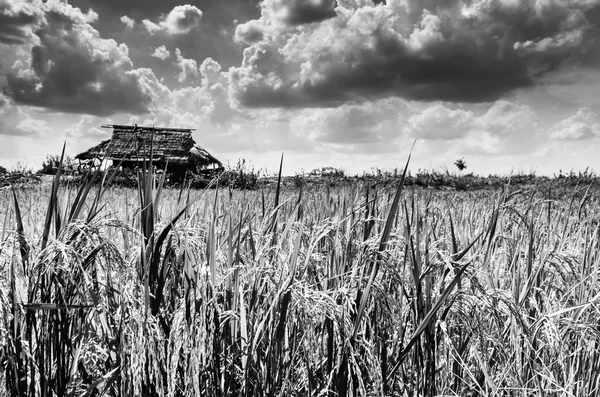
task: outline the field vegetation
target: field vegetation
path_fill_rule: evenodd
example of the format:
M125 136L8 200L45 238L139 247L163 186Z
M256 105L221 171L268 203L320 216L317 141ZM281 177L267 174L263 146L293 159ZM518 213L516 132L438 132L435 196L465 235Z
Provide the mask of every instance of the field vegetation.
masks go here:
M249 189L166 189L164 175L156 175L150 164L136 175L136 188L114 187L114 173L100 171L77 183L61 182L60 164L51 184L16 185L0 192L0 396L444 396L587 396L600 394L600 229L599 194L592 182L580 176L576 183L514 185L508 179L485 189L426 189L411 180L405 168L386 180L357 179L343 183L282 183L281 170L275 182Z

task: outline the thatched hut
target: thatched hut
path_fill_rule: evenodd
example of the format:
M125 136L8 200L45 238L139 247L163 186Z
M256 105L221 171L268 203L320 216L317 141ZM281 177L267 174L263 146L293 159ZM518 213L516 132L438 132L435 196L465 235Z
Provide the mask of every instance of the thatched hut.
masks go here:
M192 129L164 128L121 125L106 125L102 128L113 128L112 139L104 141L82 153L78 154L75 158L83 161L88 160L112 160L115 165L120 164L125 168L135 168L141 166L144 161L148 162L152 152L152 163L159 168L165 168L174 175L182 175L188 170L219 170L223 168L222 163L194 141L192 137Z

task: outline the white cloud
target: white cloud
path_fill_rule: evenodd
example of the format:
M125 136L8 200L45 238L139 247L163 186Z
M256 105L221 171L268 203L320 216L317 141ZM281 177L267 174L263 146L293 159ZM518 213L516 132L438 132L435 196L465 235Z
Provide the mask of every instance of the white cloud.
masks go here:
M592 112L590 108L585 107L578 110L576 114L561 121L555 124L553 130L550 135L552 139L559 140L582 140L594 138L600 135L600 123L597 122L598 118L596 113Z
M170 53L163 44L162 46L155 48L154 53L151 55L154 57L163 60L167 59L170 55Z
M42 120L34 119L29 117L17 124L16 129L24 135L31 136L47 136L51 135L53 131L46 121Z
M471 110L464 110L458 107L451 109L449 104L435 104L427 107L423 110L410 116L406 125L406 130L409 135L419 139L426 139L426 145L438 152L450 153L452 152L473 155L523 155L542 150L543 143L542 124L533 108L504 100L495 101L483 114L478 116Z
M250 45L262 41L264 37L264 32L265 28L260 21L256 20L251 20L245 23L237 25L235 31L234 40L237 42L246 44Z
M485 131L496 136L502 136L527 135L528 129L534 131L539 130L540 122L535 111L529 106L521 105L505 100L499 100L494 103L483 116L478 119L476 124Z
M121 17L120 20L128 29L133 29L133 28L135 24L135 20L125 15Z
M142 23L148 31L152 34L159 31L163 31L171 35L188 33L193 29L199 26L203 16L202 11L193 5L185 4L187 5L180 5L175 7L166 15L161 16L158 23L153 22L147 19L142 20Z
M475 121L475 117L471 111L465 111L460 109L452 110L440 104L436 104L411 117L408 122L408 128L412 135L417 138L432 140L450 140L459 139L465 137L472 128Z
M86 140L88 143L93 141L102 140L110 138L111 130L100 128L104 124L111 124L111 121L107 119L91 115L83 115L80 119L65 130L65 136L68 138L76 138L78 145L81 140Z
M472 151L498 155L505 154L515 155L532 154L537 150L542 150L540 143L543 138L541 129L542 125L536 112L532 107L518 104L504 100L499 100L494 103L485 114L475 120L472 131L466 139L467 148Z
M183 83L189 79L197 78L199 74L197 63L194 59L187 59L182 56L179 48L176 48L175 52L176 58L176 63L179 69L178 80L179 82Z

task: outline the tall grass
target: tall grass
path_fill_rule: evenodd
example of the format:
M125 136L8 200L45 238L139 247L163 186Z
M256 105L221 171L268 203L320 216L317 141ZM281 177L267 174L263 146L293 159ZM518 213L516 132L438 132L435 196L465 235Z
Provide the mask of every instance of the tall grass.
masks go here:
M2 363L0 396L97 396L101 395L196 396L353 396L516 395L583 396L599 394L600 376L598 313L600 290L598 283L600 229L597 194L591 189L575 191L571 197L550 200L548 192L516 191L509 186L497 192L448 193L361 184L336 188L309 185L294 191L277 186L259 191L167 191L149 163L140 173L138 191L110 188L110 174L101 186L91 185L96 175L79 187L59 185L60 169L51 187L16 188L2 194L0 261L0 359Z

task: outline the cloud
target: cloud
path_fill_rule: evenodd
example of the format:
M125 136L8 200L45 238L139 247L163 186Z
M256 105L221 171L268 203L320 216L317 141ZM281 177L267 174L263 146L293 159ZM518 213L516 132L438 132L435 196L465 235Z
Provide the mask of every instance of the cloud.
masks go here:
M323 5L327 2L288 2L264 0L261 19L238 26L236 40L250 45L244 51L242 65L231 70L231 82L235 95L242 105L252 107L317 107L338 106L345 103L393 97L424 101L439 100L457 102L493 102L520 88L526 88L542 82L545 75L562 67L576 63L595 41L597 34L584 15L590 4L576 1L563 2L542 0L531 0L525 6L519 2L492 0L476 0L465 2L456 0L394 1L376 5L366 1L340 1L336 9L335 16L317 23L297 27L288 19L297 4ZM262 27L270 28L267 35Z
M332 18L336 16L335 7L335 0L264 0L261 4L262 9L264 14L273 19L281 23L294 26L307 24L321 21Z
M590 108L585 107L579 109L576 114L561 121L555 124L550 136L552 139L559 140L582 140L589 139L600 136L600 123L597 122L597 114L593 112Z
M250 45L258 42L263 40L264 36L264 27L259 21L255 20L251 20L245 23L237 25L235 31L234 40L237 42L246 44Z
M133 29L133 28L135 24L135 20L125 15L121 17L120 20L128 29Z
M105 116L118 112L141 113L147 112L153 96L145 90L129 58L127 45L118 43L111 39L103 39L90 24L98 19L98 15L91 10L84 14L80 9L56 0L49 0L43 7L45 22L42 28L35 31L39 44L32 46L27 64L18 61L15 65L15 70L7 75L8 89L12 97L17 103L47 108L67 113L87 113Z
M471 131L461 144L466 146L465 150L474 153L484 153L494 155L509 154L513 155L530 154L540 148L540 144L543 137L541 131L542 124L533 108L504 100L498 100L483 115L474 120Z
M0 91L0 112L4 111L9 108L10 104L10 98L9 98L4 94Z
M155 48L154 53L151 55L154 57L163 60L167 59L170 55L170 53L166 48L164 45L162 46Z
M365 151L381 151L388 152L395 149L394 142L402 133L402 125L410 113L407 104L403 101L395 98L359 104L347 104L336 108L310 109L302 110L297 116L292 118L291 124L296 134L312 141L336 145L343 145L349 148Z
M208 131L218 130L223 132L235 124L242 124L250 121L250 117L245 113L235 108L229 92L227 72L222 71L222 66L211 58L206 58L198 68L194 60L189 60L183 57L180 50L176 49L176 54L180 67L180 78L190 83L195 79L195 84L184 84L176 88L170 88L166 86L163 80L159 80L150 69L136 69L136 76L145 91L151 94L152 106L148 114L141 116L132 116L129 121L133 123L190 128L196 128Z
M110 121L96 116L88 115L83 115L78 121L65 130L65 137L70 138L84 139L88 140L92 139L96 141L110 138L111 130L100 128L103 123L110 124Z
M521 135L521 133L531 127L539 127L540 123L536 113L531 107L525 105L521 105L505 100L499 100L492 105L484 115L477 119L477 124L479 127L493 135L500 136L504 136Z
M409 129L414 137L429 140L450 140L459 139L465 137L475 122L475 118L472 112L458 109L454 110L448 108L440 104L436 104L413 116L408 121Z
M20 1L0 0L0 43L13 44L21 44L35 41L34 31L38 29L45 21L43 12L41 11L42 4L39 0L28 2Z
M0 136L27 137L44 136L53 132L45 121L35 119L30 116L29 109L16 106L12 99L0 92Z
M499 100L488 106L484 113L478 115L472 110L465 110L456 105L436 103L414 114L407 116L408 120L404 123L407 136L426 141L426 145L432 152L443 153L457 153L461 155L517 155L530 154L535 151L542 150L543 143L542 124L533 108L504 100Z
M176 63L179 69L178 80L180 83L184 83L187 79L198 77L199 73L197 63L194 59L187 59L182 56L179 48L176 48L175 52L176 56Z
M228 85L227 74L222 72L222 66L211 58L208 58L204 60L199 69L202 79L202 90L210 99L210 103L201 109L209 118L211 122L220 125L226 124L236 119L243 119L243 115L236 109L233 108L229 94Z
M0 136L4 135L7 136L15 135L19 135L14 129L14 127L18 121L15 121L17 117L18 113L16 108L13 103L12 100L0 91Z
M196 7L188 4L174 7L167 15L163 15L158 23L153 22L147 19L141 20L146 29L151 33L162 31L172 35L189 33L193 29L199 26L203 16L202 11Z
M53 131L46 121L42 120L35 119L28 117L22 121L16 126L16 130L22 133L18 135L33 136L47 136L51 135Z

